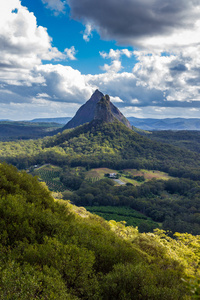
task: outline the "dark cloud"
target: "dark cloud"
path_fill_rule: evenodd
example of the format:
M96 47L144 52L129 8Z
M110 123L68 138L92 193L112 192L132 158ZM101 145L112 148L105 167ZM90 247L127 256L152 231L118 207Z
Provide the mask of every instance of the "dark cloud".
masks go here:
M172 71L181 72L184 72L188 70L186 66L183 64L179 64L169 69Z
M199 88L199 75L198 77L194 77L187 80L188 87L189 86L198 86Z
M150 105L160 107L164 107L171 108L175 107L176 109L176 107L181 108L200 108L200 101L196 101L195 99L187 102L185 101L180 101L176 100L172 101L162 101L164 100L157 102L159 103L151 103Z
M11 69L19 67L20 66L14 65L12 63L12 65L8 63L1 63L0 61L0 69L6 68L7 69Z
M198 1L188 0L128 0L121 1L117 0L103 0L99 1L89 0L68 0L68 4L70 5L72 17L80 20L86 23L88 22L93 24L100 33L103 38L108 39L114 39L123 44L127 44L134 43L136 46L138 39L146 36L154 36L162 34L169 34L174 31L175 28L192 28L194 21L197 17L195 14L194 9Z

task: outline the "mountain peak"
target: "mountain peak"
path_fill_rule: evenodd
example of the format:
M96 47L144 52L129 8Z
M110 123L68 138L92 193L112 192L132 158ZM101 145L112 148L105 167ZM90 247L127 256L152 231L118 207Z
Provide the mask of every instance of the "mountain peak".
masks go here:
M96 120L100 120L108 122L113 122L115 118L117 119L129 128L131 128L131 126L129 122L123 115L116 106L114 106L111 101L110 103L110 97L101 93L97 88L89 100L79 108L77 112L73 118L64 126L62 130L73 128L84 124L90 122L95 119Z
M90 101L93 101L97 103L104 95L105 94L101 93L97 88L94 93L93 93L91 97L86 103Z
M92 96L95 95L99 95L99 94L103 95L102 92L101 92L97 89L96 89Z

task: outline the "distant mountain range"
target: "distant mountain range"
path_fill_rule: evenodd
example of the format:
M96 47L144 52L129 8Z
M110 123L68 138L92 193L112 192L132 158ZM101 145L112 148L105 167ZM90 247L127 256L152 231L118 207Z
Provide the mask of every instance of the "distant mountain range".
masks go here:
M37 123L54 123L61 124L65 124L71 120L71 117L62 117L58 118L40 118L34 119L28 122Z
M130 117L126 119L128 119L132 126L134 126L144 130L193 130L200 130L200 119L194 118L187 119L183 118L176 118L156 119L141 119L133 117Z
M150 130L148 131L155 130L200 130L200 119L194 118L187 119L185 118L177 118L155 119L148 118L148 119L142 118L129 117L126 119L128 119L131 125L139 128L145 130ZM67 117L64 117L60 118L40 118L32 120L29 122L40 123L45 122L50 123L54 122L59 124L63 124L63 125L70 121L73 118Z

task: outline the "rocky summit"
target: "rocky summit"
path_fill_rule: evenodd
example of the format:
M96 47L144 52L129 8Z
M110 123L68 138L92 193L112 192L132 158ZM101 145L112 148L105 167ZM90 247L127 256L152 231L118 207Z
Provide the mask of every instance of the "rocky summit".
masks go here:
M63 130L77 127L84 124L92 121L93 120L101 120L105 122L112 122L116 119L121 122L129 128L131 129L131 126L129 122L119 110L110 100L110 98L107 94L106 96L98 90L96 90L88 101L83 105L79 108L75 115L63 128Z

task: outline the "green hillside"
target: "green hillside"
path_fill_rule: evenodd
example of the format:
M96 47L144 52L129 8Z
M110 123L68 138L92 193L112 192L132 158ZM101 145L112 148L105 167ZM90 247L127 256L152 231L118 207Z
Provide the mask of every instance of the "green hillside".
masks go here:
M29 299L99 299L107 299L111 300L122 299L164 299L169 300L198 298L200 294L198 285L199 271L198 265L199 261L199 236L194 236L187 234L176 234L173 239L169 237L162 231L157 230L154 234L139 234L137 230L132 227L126 227L122 224L114 221L106 222L102 218L89 214L86 210L73 206L65 201L55 201L50 195L49 191L34 178L24 172L18 172L14 167L0 164L0 249L1 253L0 260L0 299L24 300Z
M98 167L107 167L116 169L135 168L157 170L166 172L173 176L181 176L186 177L199 178L200 155L187 150L153 141L152 141L129 129L119 122L108 123L96 122L92 122L76 128L72 130L67 130L53 137L44 140L42 146L42 151L40 151L40 161L50 162L58 164L67 164L71 166L88 166L89 168ZM36 162L39 160L36 154Z
M163 229L176 232L200 234L200 207L199 203L200 187L200 154L170 145L153 141L129 129L118 121L111 123L93 121L77 128L64 131L52 137L47 137L37 140L6 142L0 143L0 159L16 166L20 169L25 169L32 174L39 176L40 180L45 181L50 190L56 192L62 192L61 197L67 200L71 200L74 204L81 206L122 206L129 207L143 214L154 222L160 222ZM124 186L120 186L114 181L99 174L96 170L104 168L115 171ZM137 222L140 231L152 231L155 226L141 225Z
M45 163L52 163L58 165L83 166L91 168L98 167L107 167L115 169L125 169L129 168L157 170L166 172L173 176L179 176L193 178L199 178L200 155L196 153L170 145L153 141L129 129L120 122L106 123L92 121L92 122L71 130L67 130L52 137L32 142L28 141L12 143L0 143L0 158L21 168L31 165Z
M141 132L142 134L147 136L149 138L156 141L166 143L196 152L200 153L200 132L198 131L180 130L182 131L162 130L164 131L143 132Z

